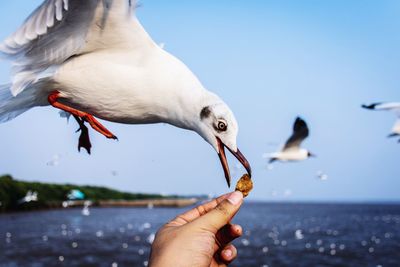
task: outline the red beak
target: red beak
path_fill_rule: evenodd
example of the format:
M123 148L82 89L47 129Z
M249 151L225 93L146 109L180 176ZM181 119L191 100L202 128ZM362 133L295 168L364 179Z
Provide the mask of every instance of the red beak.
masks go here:
M231 179L230 172L225 152L225 147L227 147L230 152L235 156L244 167L251 178L251 167L248 161L240 151L238 148L236 152L231 150L229 147L225 146L221 140L217 137L218 148L219 152L218 153L224 172L225 177L229 188L230 187L231 181Z

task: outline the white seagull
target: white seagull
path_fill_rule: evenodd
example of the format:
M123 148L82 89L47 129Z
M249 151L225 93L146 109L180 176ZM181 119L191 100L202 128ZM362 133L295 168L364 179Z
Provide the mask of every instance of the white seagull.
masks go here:
M306 159L310 157L316 157L306 149L300 147L303 140L307 138L309 134L309 130L305 121L298 117L297 117L294 124L293 128L293 132L290 138L286 142L282 149L278 152L272 153L265 156L271 159L269 161L270 164L278 160L283 162L292 161L301 161Z
M327 174L322 171L317 171L316 175L319 180L324 181L328 179L329 177Z
M197 78L184 63L161 48L154 42L141 25L134 13L136 4L131 0L46 0L28 17L20 28L0 45L0 52L14 62L14 72L12 83L0 87L0 121L5 122L34 107L51 105L73 115L80 125L81 134L78 148L84 147L89 153L91 147L87 127L83 124L88 122L93 129L109 138L116 139L116 136L103 126L95 117L113 122L129 124L167 123L185 129L195 131L217 151L229 186L230 174L225 152L225 147L239 160L251 175L251 169L249 163L237 147L238 124L230 108L215 94L205 89Z
M373 110L385 110L392 111L396 114L397 118L397 119L392 129L392 132L388 135L389 139L391 137L399 137L400 135L400 102L388 102L386 103L375 103L368 105L362 105L363 108ZM399 141L400 143L400 138Z
M30 191L30 189L26 194L24 198L20 199L18 203L20 204L25 203L35 202L38 201L38 192L34 191Z

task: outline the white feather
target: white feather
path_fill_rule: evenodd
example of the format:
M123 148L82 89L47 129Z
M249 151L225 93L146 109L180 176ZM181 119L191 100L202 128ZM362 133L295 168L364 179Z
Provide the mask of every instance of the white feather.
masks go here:
M400 119L398 119L395 123L392 129L392 133L396 133L396 134L400 135Z
M0 118L15 111L41 105L49 105L47 98L50 92L57 90L65 104L103 119L114 122L136 124L164 122L179 127L195 131L218 151L218 139L232 151L237 151L236 137L238 132L238 125L231 110L218 96L206 90L194 74L179 60L158 46L149 36L135 16L130 16L132 9L129 5L134 1L122 0L70 0L66 2L59 0L47 0L27 19L24 25L0 47L3 52L15 61L15 73L11 90L15 98L7 97L6 102L13 107L4 109ZM44 28L38 21L45 21L38 16L43 12L47 12L46 22L47 32L38 38L29 41L26 35L26 28L33 23L42 33ZM222 132L216 130L215 125L220 118L224 118L228 126L227 130ZM210 116L202 122L201 113L206 106L212 109L214 117ZM15 44L15 36L27 43ZM64 11L59 4L64 2ZM22 97L29 94L30 98ZM18 103L18 99L25 100Z
M382 103L374 107L375 110L390 110L396 112L396 113L400 111L400 103L396 102L389 102L385 103Z
M281 161L300 161L304 160L308 158L308 152L306 149L298 148L296 149L294 149L286 150L274 153L271 154L271 158L273 158L277 159Z
M35 81L35 77L50 66L59 65L72 56L90 52L106 47L119 46L124 46L135 40L134 36L126 34L130 19L127 15L132 10L128 7L127 0L111 0L110 8L103 7L100 0L46 0L41 6L32 13L20 28L0 45L0 52L14 60L15 68L14 67L15 82L11 87L14 97L24 90L26 86ZM108 22L101 28L97 27L104 21ZM124 30L123 35L119 29Z
M398 118L394 125L392 129L392 133L400 135L400 102L385 102L387 103L374 104L370 106L367 106L363 105L364 108L366 108L381 111L379 110L387 111L391 111L395 113L395 114Z

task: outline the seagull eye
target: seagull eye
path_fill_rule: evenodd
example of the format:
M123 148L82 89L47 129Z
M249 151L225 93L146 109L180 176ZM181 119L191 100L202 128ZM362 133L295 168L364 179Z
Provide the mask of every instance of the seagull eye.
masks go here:
M221 131L225 131L227 130L227 126L225 122L221 121L219 121L217 127L218 130Z

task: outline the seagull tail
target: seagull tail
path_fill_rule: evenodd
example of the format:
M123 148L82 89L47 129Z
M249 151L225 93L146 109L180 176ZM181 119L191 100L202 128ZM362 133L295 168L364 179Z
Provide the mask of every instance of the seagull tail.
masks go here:
M0 85L0 123L6 122L16 117L31 108L35 106L35 90L28 90L24 91L15 97L12 94L10 89L11 85L12 84Z

